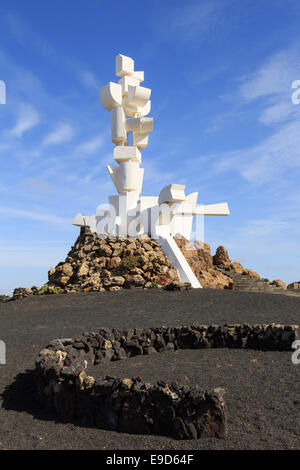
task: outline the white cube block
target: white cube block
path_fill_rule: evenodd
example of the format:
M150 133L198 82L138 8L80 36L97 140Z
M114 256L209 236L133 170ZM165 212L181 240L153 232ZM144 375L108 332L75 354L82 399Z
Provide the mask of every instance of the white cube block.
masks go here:
M144 71L134 71L131 76L133 77L131 78L136 78L140 83L144 81Z
M122 87L122 95L127 97L128 95L128 85L133 86L139 86L140 81L136 79L131 76L125 75L127 76L123 76L118 82Z
M126 132L139 132L141 127L141 118L130 118L125 121Z
M170 204L172 203L185 201L185 185L175 184L170 184L162 189L159 196L159 204L166 203Z
M138 149L141 150L145 148L148 144L148 133L143 134L137 133L133 133L133 142L132 142L135 147L136 145Z
M127 139L126 131L125 126L125 115L122 107L118 107L111 110L111 126L112 142L116 144L117 145L124 143Z
M132 106L135 106L144 107L147 103L150 98L151 93L151 89L139 86L133 86L129 85L128 88L128 104Z
M141 162L141 153L136 146L117 146L115 147L114 148L114 160L118 162L118 163L125 162L129 162L129 161L138 163L139 165Z
M100 99L102 104L106 109L110 111L114 108L117 107L122 106L122 86L113 82L109 82L109 83L100 89Z
M147 133L153 131L153 118L142 117L141 120L141 132L143 133Z
M139 163L130 161L125 162L120 162L120 187L121 191L138 191L140 186L140 172Z
M151 107L151 100L148 101L145 106L142 107L133 105L132 104L128 102L128 98L124 97L123 102L123 108L126 115L126 116L131 117L141 117L146 115L150 113Z
M115 72L117 76L131 75L134 71L134 61L132 58L125 56L119 53L116 57L116 70Z

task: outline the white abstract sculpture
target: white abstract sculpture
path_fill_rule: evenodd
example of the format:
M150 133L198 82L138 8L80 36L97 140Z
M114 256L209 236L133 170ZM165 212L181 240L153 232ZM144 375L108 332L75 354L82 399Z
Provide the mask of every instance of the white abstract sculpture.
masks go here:
M100 99L102 104L111 114L111 127L112 141L115 145L113 153L114 159L118 166L107 165L108 172L119 195L109 196L109 208L104 210L99 207L95 215L89 216L76 215L72 223L78 226L89 226L92 232L97 232L100 237L112 236L135 237L146 234L159 241L164 252L178 271L181 282L191 282L192 287L199 288L200 284L174 239L175 235L180 235L190 240L194 215L212 215L221 216L230 215L227 203L207 205L197 205L198 192L185 196L185 185L171 184L163 188L158 196L141 196L144 171L140 166L141 162L141 152L148 144L148 135L153 129L153 118L145 117L150 111L151 107L150 95L151 89L140 86L144 79L144 72L134 71L134 60L119 53L116 57L116 75L121 77L118 83L110 82L100 89Z

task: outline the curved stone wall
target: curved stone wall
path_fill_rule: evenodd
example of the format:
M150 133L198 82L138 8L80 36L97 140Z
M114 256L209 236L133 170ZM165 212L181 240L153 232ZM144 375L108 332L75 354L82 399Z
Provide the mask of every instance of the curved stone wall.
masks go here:
M54 340L45 349L41 350L36 361L37 387L39 397L43 405L63 418L78 420L82 424L128 433L167 435L179 439L194 439L202 437L213 437L226 438L226 415L222 389L203 391L196 388L183 387L174 382L167 384L161 381L154 385L143 382L139 377L122 379L108 376L97 378L87 375L86 370L88 363L97 364L103 361L120 360L138 355L149 354L180 349L229 348L248 348L266 350L291 350L292 343L297 338L298 326L269 325L229 324L222 326L213 325L209 326L194 324L190 326L122 330L102 328L92 332L84 332L80 337Z

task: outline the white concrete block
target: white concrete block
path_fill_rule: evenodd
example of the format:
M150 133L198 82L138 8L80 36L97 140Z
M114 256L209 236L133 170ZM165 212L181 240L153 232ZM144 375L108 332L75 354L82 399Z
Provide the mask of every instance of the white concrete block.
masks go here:
M113 108L111 111L111 126L112 142L118 145L125 143L127 139L127 136L125 126L125 115L122 107L117 107L119 108Z
M198 195L197 191L186 196L186 200L178 205L177 210L171 224L171 228L170 232L172 236L179 234L188 240L190 240L191 236L193 221L193 217L192 213L193 213L196 207Z
M141 150L145 148L148 144L148 132L147 134L133 133L133 138L132 142L135 147L136 145L138 149Z
M131 77L137 79L139 82L140 83L144 81L144 71L134 71L131 75Z
M137 147L133 146L117 146L115 147L114 148L114 160L118 162L119 163L132 161L140 164L141 162L141 153Z
M139 191L140 181L139 163L130 161L125 162L120 162L120 185L121 191Z
M122 94L123 98L124 96L128 97L128 86L139 86L140 82L138 79L134 78L131 76L123 76L118 82L122 87Z
M119 194L120 193L122 192L122 190L120 182L120 168L118 165L117 167L113 166L107 165L107 169L110 176Z
M190 282L193 288L201 288L201 285L179 247L174 239L168 232L167 226L158 226L156 232L159 242L166 256L171 260L172 266L176 268L178 272L181 282Z
M230 215L230 212L227 203L217 203L219 204L201 205L196 206L192 213L192 215L196 215L215 216L226 216ZM191 214L191 210L183 207L181 210L181 213L186 214Z
M162 189L159 196L159 204L164 203L170 203L181 202L185 200L185 185L175 184L170 184Z
M146 115L150 113L151 107L151 100L148 101L146 105L142 107L130 105L126 96L123 100L123 108L126 115L126 116L134 118L135 117L141 117Z
M125 125L127 132L132 132L139 133L143 134L151 132L153 129L153 118L141 117L137 118L130 118L126 120Z
M85 225L84 218L79 212L74 218L72 222L72 225L79 226L83 226Z
M128 85L128 102L129 106L132 106L143 107L146 105L150 98L151 93L151 89L139 86L134 86Z
M127 56L120 54L119 53L116 57L115 70L115 74L118 76L131 75L134 71L134 60L131 58Z
M144 168L139 168L138 184L138 188L137 190L139 194L142 192L142 188L144 173Z
M114 108L121 106L122 106L122 86L113 82L109 82L109 83L100 89L100 98L101 102L105 109L109 110L110 111Z

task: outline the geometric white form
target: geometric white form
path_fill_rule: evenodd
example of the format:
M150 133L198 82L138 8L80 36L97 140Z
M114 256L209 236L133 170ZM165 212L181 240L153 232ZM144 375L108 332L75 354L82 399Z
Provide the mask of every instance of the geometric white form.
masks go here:
M118 165L117 167L113 166L107 165L107 169L110 176L118 192L119 193L123 192L122 191L120 183L120 168Z
M100 98L101 102L104 107L105 108L110 111L114 108L117 107L122 106L122 86L113 82L109 82L109 83L100 89Z
M194 192L187 195L184 202L179 203L177 210L174 217L171 222L170 231L171 235L175 236L175 235L179 234L185 238L185 239L190 240L191 236L193 221L194 217L193 212L197 204L198 192Z
M132 58L125 56L121 54L116 55L115 69L115 73L116 75L121 77L125 75L131 75L134 71L134 61Z
M146 115L150 113L151 107L151 100L148 101L145 106L141 107L137 107L129 104L128 99L125 97L123 100L123 108L126 115L126 116L133 117L141 117Z
M140 172L139 163L130 161L125 162L120 162L120 183L121 191L138 191L140 184Z
M116 75L120 78L119 83L110 82L100 90L100 98L103 106L111 112L111 127L112 141L115 145L114 150L114 159L118 165L114 166L107 165L107 169L119 195L109 197L110 208L102 210L99 206L95 215L89 216L76 215L73 221L74 225L89 226L92 232L97 232L100 237L109 234L125 237L149 234L160 242L164 252L169 258L176 269L182 282L190 282L193 287L197 288L202 287L175 241L174 236L180 234L190 241L191 236L194 215L229 215L229 209L227 203L204 205L197 205L198 192L185 196L185 185L177 184L171 184L163 188L158 196L141 196L144 169L140 168L141 158L141 150L148 145L148 135L153 129L153 118L144 117L151 111L151 89L139 86L144 79L144 72L134 71L134 60L119 53L116 58ZM132 145L129 145L130 139L128 134L132 134Z
M170 184L162 189L159 195L159 204L165 203L169 204L179 202L185 201L185 185L175 184Z
M123 76L118 82L122 87L122 94L123 98L124 96L128 97L128 85L135 86L139 86L140 82L138 79L131 76Z
M114 148L114 160L119 163L124 162L130 161L135 162L139 164L141 163L141 153L138 149L137 147L131 146L117 146L115 147Z
M135 146L140 150L144 149L148 144L148 133L143 134L137 133L133 133L133 138L132 142L134 146Z
M83 226L84 224L84 218L79 212L74 218L72 222L72 225L79 226Z
M143 82L144 80L144 71L134 71L130 76L135 79L139 81L139 83Z
M147 103L150 98L151 93L151 89L139 86L134 86L128 85L128 105L131 107L137 107L135 108L141 107L143 108Z
M112 142L118 145L122 144L127 141L127 137L125 127L125 116L124 111L122 107L118 107L111 110L111 126Z
M144 117L140 117L138 118L130 118L125 121L125 125L127 132L142 133L142 134L147 133L153 131L153 118Z
M156 234L159 242L165 255L170 259L172 266L176 268L178 272L181 282L189 282L193 288L200 288L202 287L186 259L181 250L178 246L174 238L168 232L168 228L160 225L157 229Z
M183 207L179 209L178 213L185 214L197 215L214 216L226 216L230 215L230 212L227 203L217 203L219 204L201 205L197 206L192 210L189 208L184 208L184 205Z

